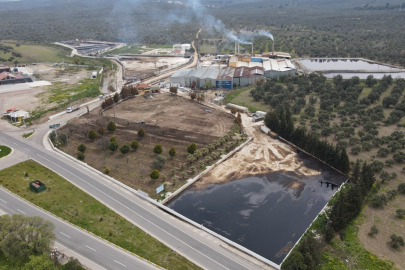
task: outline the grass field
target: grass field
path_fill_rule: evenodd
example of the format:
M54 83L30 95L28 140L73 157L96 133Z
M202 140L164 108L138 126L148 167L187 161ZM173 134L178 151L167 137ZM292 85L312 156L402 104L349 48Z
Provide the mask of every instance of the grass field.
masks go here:
M5 156L6 156L11 153L11 148L10 148L6 146L0 146L0 158L4 157Z
M117 214L95 199L58 175L37 163L33 161L26 161L1 171L0 172L0 184L13 192L44 209L111 242L161 266L167 269L199 269L199 268L172 250ZM39 179L50 189L38 194L31 191L28 186L29 182ZM28 177L23 176L27 171Z
M125 46L121 48L112 50L104 53L101 55L114 54L137 54L141 53L141 49L140 46L136 45L128 45L130 46Z
M227 94L225 98L225 103L231 103L246 107L248 108L250 112L263 111L267 112L268 110L269 112L270 107L263 102L261 101L258 102L253 100L252 96L250 94L250 90L255 87L249 86L248 87L244 87L236 90L234 90Z
M15 43L1 43L5 45L13 47L14 51L21 54L23 56L20 58L14 58L20 63L45 62L61 62L62 58L66 58L70 54L71 50L60 46L35 45L23 44L18 47ZM11 56L11 53L5 53L7 54L2 53L0 56L2 58L7 59Z

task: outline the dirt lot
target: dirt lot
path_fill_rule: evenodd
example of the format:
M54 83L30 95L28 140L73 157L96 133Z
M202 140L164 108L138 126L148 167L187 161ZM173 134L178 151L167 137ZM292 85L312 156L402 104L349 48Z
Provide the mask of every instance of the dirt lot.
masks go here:
M135 76L141 77L144 75L150 74L157 70L169 68L176 65L188 63L189 59L181 57L135 57L135 59L130 61L121 61L124 65L125 69L125 74L128 76L134 75Z
M262 173L266 173L274 171L284 171L291 174L296 174L302 176L311 176L319 174L321 172L312 170L305 166L299 159L296 152L289 146L264 134L260 129L262 122L253 123L251 118L242 113L242 118L246 133L255 139L230 158L221 164L194 184L192 189L203 189L208 185L214 183L223 183L234 179L238 179Z
M226 146L230 146L239 136L224 143L205 156L201 157L190 164L187 160L189 153L185 150L190 143L195 142L200 149L227 134L233 124L234 117L222 111L209 108L187 99L169 94L156 94L154 99L148 99L140 97L126 101L116 106L116 116L117 130L112 133L108 132L103 136L99 135L93 143L87 138L88 132L92 129L97 131L100 126L107 127L108 122L113 120L113 110L109 110L100 116L96 109L88 115L73 119L69 122L67 127L62 128L59 134L67 133L71 134L69 141L69 153L77 157L77 146L81 143L85 143L87 147L85 153L85 162L103 172L106 166L111 170L109 175L122 182L134 188L148 192L150 196L157 197L154 189L163 183L167 184L167 191L172 191L184 184L187 179L193 177L209 165L214 162L213 153L217 155L224 153ZM153 169L152 162L157 156L153 151L153 147L158 143L162 145L163 151L162 155L166 158L165 166L160 171L160 178L152 181L149 175ZM115 152L108 150L108 145L111 135L115 137L120 147L125 144L129 144L134 140L138 140L140 145L137 151L132 150L124 156L118 148ZM141 127L147 132L145 138L138 138L137 133ZM171 147L175 147L176 154L175 158L170 158L168 152ZM68 146L60 146L61 150L68 152ZM142 119L146 120L146 124L136 123ZM204 111L208 109L212 112Z
M148 124L162 127L171 128L215 136L222 136L228 132L233 122L234 117L220 110L216 110L197 103L188 98L184 98L165 93L160 94L155 94L153 99L139 98L129 100L115 107L116 114L119 118L128 120L130 122L139 122L143 119ZM105 116L112 117L114 114L113 110L109 110L103 113Z

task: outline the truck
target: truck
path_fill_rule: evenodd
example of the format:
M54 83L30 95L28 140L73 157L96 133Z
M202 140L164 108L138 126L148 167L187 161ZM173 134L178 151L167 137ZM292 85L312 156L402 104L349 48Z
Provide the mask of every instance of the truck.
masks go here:
M79 105L72 105L71 107L67 108L66 113L70 113L76 111L80 109Z

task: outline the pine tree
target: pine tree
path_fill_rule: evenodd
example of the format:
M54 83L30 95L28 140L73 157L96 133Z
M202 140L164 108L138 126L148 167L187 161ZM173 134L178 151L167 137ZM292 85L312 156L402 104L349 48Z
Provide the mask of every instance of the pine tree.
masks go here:
M350 161L345 148L343 146L341 149L339 161L340 167L340 169L343 173L348 174L350 170Z

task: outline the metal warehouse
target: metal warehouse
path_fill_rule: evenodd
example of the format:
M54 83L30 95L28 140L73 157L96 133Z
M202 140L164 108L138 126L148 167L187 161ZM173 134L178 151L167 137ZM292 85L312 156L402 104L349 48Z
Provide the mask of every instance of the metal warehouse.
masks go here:
M235 68L233 67L228 67L222 69L219 74L216 83L216 87L219 88L232 89L233 87L233 77L235 72Z
M182 87L186 86L186 81L188 74L189 74L194 70L192 69L181 69L177 71L170 77L170 84L175 85Z
M200 87L205 87L210 88L216 86L216 81L220 71L218 68L209 68L205 73L200 79Z

